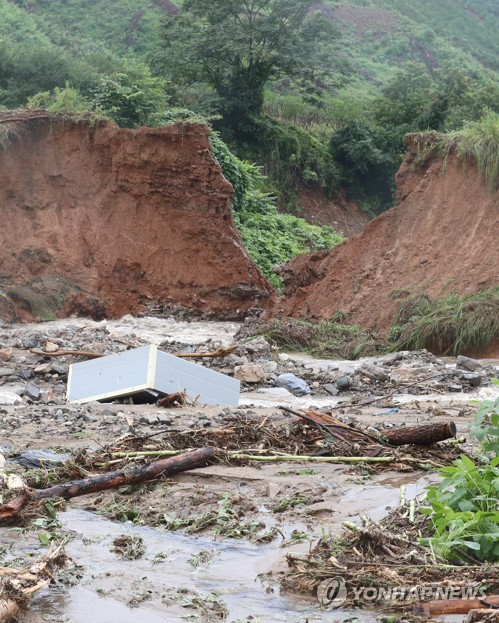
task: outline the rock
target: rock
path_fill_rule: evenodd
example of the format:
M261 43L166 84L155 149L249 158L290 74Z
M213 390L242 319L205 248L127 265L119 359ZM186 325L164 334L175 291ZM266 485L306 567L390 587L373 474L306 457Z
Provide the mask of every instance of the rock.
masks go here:
M54 353L58 351L59 349L59 345L54 343L54 342L47 341L45 345L45 352L52 353Z
M59 364L52 364L51 369L52 372L58 374L62 376L68 374L68 370L69 370L68 366L63 365Z
M13 350L11 347L8 347L0 349L0 360L5 362L9 360L11 358Z
M18 374L18 376L25 380L27 380L31 378L33 378L34 374L33 370L28 368L28 369L21 370Z
M351 386L351 379L349 376L345 376L340 378L336 381L336 386L338 390L343 391L348 390Z
M51 372L52 368L52 364L50 363L45 363L39 365L34 368L34 373L39 375L43 375Z
M304 380L290 373L286 373L278 376L275 380L273 384L277 387L284 388L293 394L297 396L301 396L311 394L311 389Z
M417 367L409 365L402 365L396 369L391 372L389 376L390 380L397 382L404 381L415 378L431 376L431 374L435 372L435 370L429 367L423 367L421 366Z
M158 413L157 416L159 423L163 425L171 425L173 420L171 415L167 413Z
M329 394L333 396L337 396L339 394L339 390L336 386L329 383L325 385L324 384L324 388Z
M15 370L12 368L4 367L0 367L0 377L4 377L13 375L15 374Z
M38 345L38 338L35 336L31 336L29 337L23 341L23 345L25 349L29 350L30 349L36 348Z
M0 405L16 405L22 402L22 398L15 393L10 391L4 391L0 390Z
M449 384L448 390L451 392L461 392L462 390L462 385L454 384L450 385Z
M258 336L242 344L245 350L249 353L253 353L260 354L269 353L271 350L270 344L267 341L263 336Z
M262 364L265 373L267 374L271 374L276 372L279 366L277 362L273 361L269 361Z
M462 376L462 379L468 382L471 387L477 387L481 385L482 379L481 375L476 373L467 373Z
M31 399L32 400L38 400L40 397L41 391L39 387L33 383L28 383L25 390L24 391L24 395Z
M381 381L386 381L389 379L389 375L381 367L374 364L366 363L357 371L374 380Z
M155 425L159 423L159 419L157 415L155 414L145 414L140 417L139 423L149 425Z
M473 372L478 370L482 368L482 364L478 361L474 359L461 355L457 356L457 367L465 369Z
M247 364L240 366L236 366L234 370L234 377L242 382L251 383L260 383L265 381L265 372L262 366L258 364Z

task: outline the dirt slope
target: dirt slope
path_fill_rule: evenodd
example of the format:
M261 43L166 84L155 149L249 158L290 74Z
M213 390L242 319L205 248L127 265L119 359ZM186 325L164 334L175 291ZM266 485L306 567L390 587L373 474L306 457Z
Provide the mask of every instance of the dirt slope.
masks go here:
M452 290L464 295L499 285L499 192L493 196L472 164L464 165L451 156L445 169L442 161L432 158L422 166L413 165L418 149L415 140L408 137L406 142L409 152L397 175L398 199L396 207L371 222L361 235L328 252L299 257L288 265L284 273L288 297L277 301L273 314L314 319L328 319L339 309L347 314L347 322L385 330L390 326L401 299L409 293L426 293L437 298Z
M69 118L50 118L40 112L37 119L23 118L14 124L6 125L8 113L0 115L0 130L8 128L15 133L0 154L0 203L2 214L0 233L0 290L7 292L27 309L44 316L51 315L45 308L59 307L59 314L77 313L114 317L158 305L180 306L225 317L235 317L254 306L265 307L271 298L271 288L249 257L233 224L230 205L232 189L210 151L207 129L200 125L175 126L156 129L126 130L105 122L93 128L88 122Z
M324 225L331 226L348 238L361 233L369 221L369 217L353 202L348 202L343 194L339 193L334 200L329 199L319 187L308 185L299 191L299 197L300 209L297 215L316 225Z

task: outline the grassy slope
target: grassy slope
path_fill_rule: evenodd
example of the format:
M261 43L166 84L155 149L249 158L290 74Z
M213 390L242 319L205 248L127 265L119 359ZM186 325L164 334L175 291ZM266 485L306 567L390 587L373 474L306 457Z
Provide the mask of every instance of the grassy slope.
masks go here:
M492 1L466 0L358 0L340 0L339 4L332 12L324 10L340 26L348 58L355 71L356 77L351 85L344 90L349 93L358 92L367 95L376 93L396 71L399 66L407 61L423 62L432 70L449 63L469 68L481 73L487 73L495 79L499 79L499 48L497 36L499 29L499 14Z

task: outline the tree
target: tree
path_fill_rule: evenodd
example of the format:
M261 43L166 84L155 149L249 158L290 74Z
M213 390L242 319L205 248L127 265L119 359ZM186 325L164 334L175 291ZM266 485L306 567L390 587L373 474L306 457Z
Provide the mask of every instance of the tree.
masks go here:
M241 133L262 110L265 84L270 80L284 77L301 78L317 85L331 70L331 55L326 51L334 41L334 29L330 21L323 18L318 11L312 10L313 3L307 0L191 0L185 0L181 14L166 18L162 32L162 48L157 54L154 61L156 68L167 73L168 78L175 84L207 83L216 91L225 126Z

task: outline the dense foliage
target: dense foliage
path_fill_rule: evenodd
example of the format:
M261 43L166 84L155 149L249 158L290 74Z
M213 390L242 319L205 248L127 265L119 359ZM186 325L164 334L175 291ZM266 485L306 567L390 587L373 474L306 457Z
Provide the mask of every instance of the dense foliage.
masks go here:
M329 227L319 227L308 223L303 219L290 215L279 213L271 196L263 190L265 179L256 166L248 162L242 161L232 154L224 142L215 133L211 138L213 151L221 166L225 177L230 181L234 189L234 218L244 243L253 259L274 286L280 288L281 278L272 270L277 266L290 260L298 254L331 247L343 240L342 236Z
M125 126L161 123L169 106L182 107L210 119L239 158L258 162L267 177L264 188L274 196L281 211L297 207L299 190L311 184L331 196L340 187L375 214L391 206L395 173L403 156L403 134L428 130L459 132L466 122L468 134L486 109L499 114L498 10L494 0L346 0L315 3L308 0L178 0L0 0L0 106L48 105L55 110L72 102L75 110L90 109ZM476 155L457 134L463 156Z

